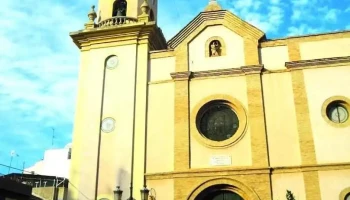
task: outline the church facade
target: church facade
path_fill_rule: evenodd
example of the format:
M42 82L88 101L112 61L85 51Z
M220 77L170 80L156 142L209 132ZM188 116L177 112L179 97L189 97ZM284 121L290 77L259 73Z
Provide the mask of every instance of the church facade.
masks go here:
M69 199L73 200L96 199L114 199L113 191L118 187L123 191L122 200L131 198L140 199L140 190L146 186L149 190L149 200L285 200L288 189L297 200L350 200L350 88L350 31L301 36L269 40L262 31L220 7L216 1L211 0L206 8L167 43L161 31L157 26L157 0L126 0L99 0L98 11L92 10L84 30L70 33L81 52L81 61L71 161Z

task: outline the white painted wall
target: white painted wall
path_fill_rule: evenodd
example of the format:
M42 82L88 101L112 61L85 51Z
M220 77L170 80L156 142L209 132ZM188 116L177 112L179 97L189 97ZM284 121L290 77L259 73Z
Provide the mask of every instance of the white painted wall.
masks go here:
M29 173L34 172L34 174L46 175L51 176L55 176L69 179L70 159L68 159L69 150L71 149L71 144L67 144L65 148L61 149L52 149L45 151L44 155L44 159L38 162L31 167L27 168L26 168L24 173Z

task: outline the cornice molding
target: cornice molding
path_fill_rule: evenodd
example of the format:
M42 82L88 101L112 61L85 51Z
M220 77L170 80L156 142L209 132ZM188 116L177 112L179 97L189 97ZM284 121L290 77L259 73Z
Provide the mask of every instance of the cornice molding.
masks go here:
M260 74L262 73L263 65L253 65L249 66L245 66L238 68L221 69L215 70L211 70L192 72L193 71L177 72L171 73L171 77L175 80L183 79L186 78L186 80L194 78L215 77L225 76L236 75L238 76L256 74Z
M157 173L149 173L145 174L147 180L156 180L167 179L197 177L205 177L220 176L241 175L264 174L273 174L294 173L298 173L314 171L319 171L342 170L350 170L350 163L338 163L336 164L325 164L305 165L297 166L275 167L265 167L261 168L247 167L230 167L212 168L196 169L192 169L184 171L180 171Z
M263 65L251 65L249 66L245 66L241 67L241 69L244 73L246 75L257 74L261 74L261 73L263 69Z
M146 23L144 22L142 23L128 24L116 27L98 28L83 30L75 32L71 32L70 35L76 45L81 49L85 48L89 48L94 45L105 44L114 42L129 41L135 40L136 41L147 40L151 43L150 45L152 49L150 50L161 49L166 49L166 43L164 37L162 33L155 23L156 22L150 22Z
M192 72L190 71L187 71L183 72L175 72L170 74L173 80L178 81L185 80L189 80L192 74Z
M294 70L292 69L301 69L310 67L315 66L320 67L320 66L337 64L350 63L350 56L346 56L344 57L340 57L324 58L320 59L304 60L290 62L286 62L284 66L288 69Z
M260 40L261 38L265 38L265 33L260 30L252 25L241 19L227 10L217 10L219 11L202 12L198 15L179 32L173 38L168 41L168 47L174 49L195 32L197 28L204 29L207 27L200 27L204 22L208 22L207 26L218 24L216 25L224 25L233 30L237 30L237 33L243 37L248 37L256 39L256 40ZM208 23L212 21L214 23Z

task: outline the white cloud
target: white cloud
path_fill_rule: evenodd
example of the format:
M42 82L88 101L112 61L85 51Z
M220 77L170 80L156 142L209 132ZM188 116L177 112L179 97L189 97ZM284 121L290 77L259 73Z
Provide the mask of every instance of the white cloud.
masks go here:
M62 131L58 140L62 146L71 139L71 129L75 107L75 101L79 60L79 51L69 36L69 32L82 29L87 19L87 14L90 10L90 5L98 0L77 0L72 4L49 0L43 1L38 4L36 0L26 0L19 4L11 0L3 0L0 12L0 26L4 27L0 31L0 113L2 134L0 134L0 140L7 141L0 150L0 155L6 155L14 147L25 161L29 164L35 161L33 154L42 154L44 149L48 147L50 137L46 132L47 126L53 126ZM4 163L4 157L0 156L0 163Z
M279 4L280 2L280 0L270 0L270 3L273 4Z
M293 12L291 19L291 20L296 21L296 20L300 20L302 15L301 16L302 12L302 11L298 9L294 9Z
M310 34L321 32L322 32L322 29L318 28L313 28L309 26L306 24L301 24L298 26L292 26L288 28L288 35L291 36L297 36L301 35Z
M324 17L326 20L334 22L337 21L337 17L338 15L341 11L337 9L331 9L327 11L325 16Z

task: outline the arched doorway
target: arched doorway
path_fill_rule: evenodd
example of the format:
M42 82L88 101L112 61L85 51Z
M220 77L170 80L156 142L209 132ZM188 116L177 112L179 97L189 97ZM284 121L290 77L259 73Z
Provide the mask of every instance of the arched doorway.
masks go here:
M222 184L220 185L215 185L208 188L202 191L195 199L196 200L244 200L241 196L233 191L232 192L231 186Z
M217 178L215 179L208 180L199 185L191 192L187 198L187 200L262 200L258 196L253 189L247 186L243 183L237 180L228 178Z

